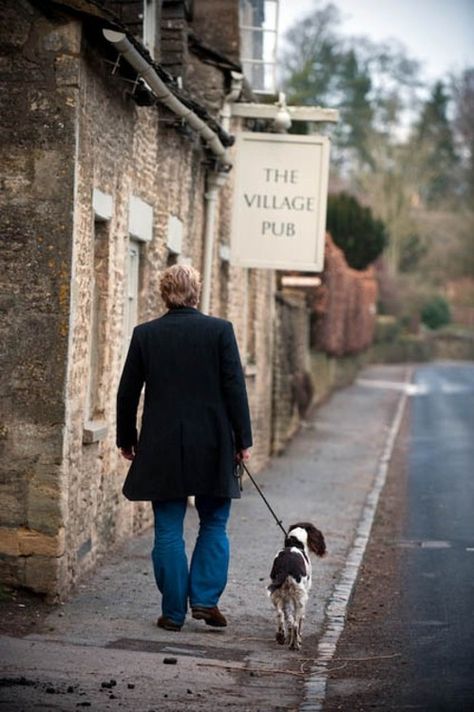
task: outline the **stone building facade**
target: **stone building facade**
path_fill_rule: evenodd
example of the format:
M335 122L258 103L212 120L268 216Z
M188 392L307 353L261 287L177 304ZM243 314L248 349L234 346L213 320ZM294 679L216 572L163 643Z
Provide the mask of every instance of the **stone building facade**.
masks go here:
M130 503L120 494L127 466L115 447L115 394L133 326L165 311L158 294L159 275L169 265L181 260L202 270L210 264L210 313L233 321L246 375L254 431L253 470L261 469L272 453L280 451L297 428L311 400L310 357L312 299L307 294L279 292L274 271L237 268L228 261L233 184L231 135L243 129L242 119L229 119L225 101L238 99L234 84L239 72L239 0L155 0L0 0L2 148L0 205L2 262L0 306L1 365L0 370L0 581L27 587L53 598L66 596L81 575L116 543L152 524L149 503ZM371 332L365 276L348 278L336 254L323 281L324 299L316 298L320 348L336 353L343 333L357 333L357 307L351 285L359 284L356 300L363 302L364 336ZM108 28L123 35L167 89L212 131L227 154L214 154L189 124L167 108L102 31ZM209 232L215 236L209 262L206 258ZM243 84L241 99L252 99L249 88ZM334 318L339 340L336 348L332 341ZM338 306L351 303L347 318Z
M158 102L103 37L103 26L123 29L152 65L142 43L143 3L125 2L21 0L17 3L2 1L2 188L3 256L1 414L2 471L0 477L0 576L5 583L25 586L52 597L64 595L110 546L151 523L148 503L129 503L120 493L127 466L115 447L114 421L115 397L120 373L133 325L164 312L157 292L160 272L179 259L202 268L208 183L216 162L195 132ZM155 2L155 42L148 33L148 49L160 63L154 69L214 128L230 85L230 72L239 68L238 3L195 2L193 16L188 2ZM241 270L229 264L226 248L229 242L232 172L217 199L210 313L233 320L244 363L255 432L254 465L257 470L268 458L271 447L271 369L273 337L271 314L276 279L271 271ZM204 21L212 6L213 24ZM238 120L229 129L239 131Z

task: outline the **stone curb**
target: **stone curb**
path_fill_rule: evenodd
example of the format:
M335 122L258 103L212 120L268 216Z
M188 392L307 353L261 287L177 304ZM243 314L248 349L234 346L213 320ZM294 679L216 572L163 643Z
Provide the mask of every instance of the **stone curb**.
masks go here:
M356 530L355 537L344 566L339 581L336 585L326 607L324 632L318 643L316 660L305 683L303 701L299 708L299 712L322 712L325 698L329 666L335 653L338 641L344 629L347 611L352 594L367 545L375 515L380 494L385 484L388 469L405 410L412 373L411 368L407 373L405 381L406 388L402 391L393 420L390 427L383 451L378 461L375 478L371 489L368 494L362 514Z

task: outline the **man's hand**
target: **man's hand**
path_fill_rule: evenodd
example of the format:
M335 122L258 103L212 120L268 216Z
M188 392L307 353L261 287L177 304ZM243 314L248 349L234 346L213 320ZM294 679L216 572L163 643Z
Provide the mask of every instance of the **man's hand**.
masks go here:
M245 448L247 449L242 449L238 451L237 450L236 457L237 461L240 462L245 462L249 460L251 456L251 449L249 448Z
M121 448L120 451L122 456L126 459L130 461L133 461L135 457L136 452L136 448L134 447L130 447L132 448Z

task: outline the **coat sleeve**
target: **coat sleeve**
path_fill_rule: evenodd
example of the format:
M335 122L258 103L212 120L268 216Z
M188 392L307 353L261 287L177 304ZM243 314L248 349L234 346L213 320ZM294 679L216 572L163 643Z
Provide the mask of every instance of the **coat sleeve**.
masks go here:
M126 449L136 446L138 437L136 424L138 404L145 377L145 372L142 355L136 328L134 330L120 381L117 397L117 426L116 443L118 447Z
M244 376L237 344L231 322L227 322L221 335L220 340L221 386L223 391L227 412L234 432L236 449L240 450L252 446L252 435L248 401Z

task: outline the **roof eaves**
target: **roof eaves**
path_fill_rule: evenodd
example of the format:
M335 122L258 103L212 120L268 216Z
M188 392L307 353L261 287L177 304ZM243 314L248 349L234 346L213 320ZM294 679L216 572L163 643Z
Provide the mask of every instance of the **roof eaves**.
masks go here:
M234 62L222 54L218 52L205 43L197 36L192 32L188 32L188 44L189 50L205 63L215 66L224 71L233 71L242 73L242 68L240 64Z
M169 88L171 92L209 126L218 136L222 144L226 147L233 145L235 139L232 135L228 134L210 114L205 107L190 96L183 90L178 88L177 80L159 64L154 61L144 45L134 37L115 14L103 6L96 0L36 0L39 5L46 6L54 5L68 9L83 16L87 16L91 20L100 23L102 28L104 22L111 28L121 31L140 54L153 68L159 77Z

